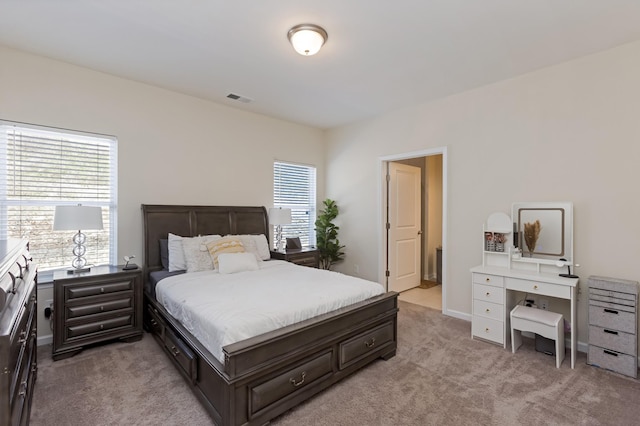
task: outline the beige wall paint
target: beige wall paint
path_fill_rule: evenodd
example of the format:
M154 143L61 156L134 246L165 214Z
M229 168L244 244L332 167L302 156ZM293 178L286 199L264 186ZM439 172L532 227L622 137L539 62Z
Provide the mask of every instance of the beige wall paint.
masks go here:
M346 261L337 268L349 272L356 261L364 277L378 281L378 239L379 171L380 157L447 146L448 158L447 279L446 313L468 318L471 310L470 268L481 263L482 225L491 213L498 211L510 214L511 204L518 201L570 201L574 202L575 232L575 260L583 266L575 272L581 276L578 319L580 341L586 342L586 277L595 274L636 280L640 279L636 263L640 255L640 246L636 240L640 232L640 198L635 187L640 180L640 126L638 118L640 106L640 41L437 101L403 109L366 121L332 130L328 133L327 170L327 193L341 205L341 240L346 246Z
M273 159L309 164L317 167L318 199L324 199L324 133L320 130L251 113L83 68L6 48L0 47L0 119L114 135L118 138L118 250L119 256L133 254L142 258L142 224L140 204L263 205L269 207L272 203ZM39 311L39 335L50 334L49 327ZM39 292L40 303L51 298L51 290L45 288Z

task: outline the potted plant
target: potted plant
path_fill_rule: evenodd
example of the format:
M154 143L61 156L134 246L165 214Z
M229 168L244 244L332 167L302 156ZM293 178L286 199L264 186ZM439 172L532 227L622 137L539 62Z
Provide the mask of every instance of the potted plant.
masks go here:
M315 223L316 239L316 245L319 252L320 266L323 269L330 270L332 265L337 262L342 260L344 256L343 248L340 244L337 236L339 228L332 222L338 216L338 208L334 200L329 199L323 200L324 209L320 211Z

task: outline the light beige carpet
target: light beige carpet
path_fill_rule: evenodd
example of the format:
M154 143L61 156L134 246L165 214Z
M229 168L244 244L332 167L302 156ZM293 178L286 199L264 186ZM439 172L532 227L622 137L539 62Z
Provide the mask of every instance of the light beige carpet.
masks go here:
M584 354L579 354L576 369L572 371L567 358L560 369L555 368L553 357L535 352L529 338L516 354L497 346L470 339L470 322L444 316L435 310L400 301L398 355L388 361L378 361L273 421L276 426L309 425L615 425L634 425L640 418L640 385L638 381L586 365ZM52 362L48 353L50 347L40 347L39 369L34 398L31 425L209 425L211 421L168 359L150 335L145 334L143 341L132 343L114 343L86 350L73 358Z

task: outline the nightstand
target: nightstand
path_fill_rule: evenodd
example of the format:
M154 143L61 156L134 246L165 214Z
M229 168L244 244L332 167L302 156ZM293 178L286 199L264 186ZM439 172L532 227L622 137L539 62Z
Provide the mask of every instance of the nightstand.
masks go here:
M141 269L123 271L121 266L96 266L86 273L70 274L65 271L54 272L54 321L52 358L57 360L72 356L81 351L85 346L114 339L120 339L129 341L138 340L142 337L142 273Z
M304 247L301 249L288 249L283 252L279 251L271 251L271 258L274 259L283 260L304 266L319 268L319 252L317 248L313 247Z

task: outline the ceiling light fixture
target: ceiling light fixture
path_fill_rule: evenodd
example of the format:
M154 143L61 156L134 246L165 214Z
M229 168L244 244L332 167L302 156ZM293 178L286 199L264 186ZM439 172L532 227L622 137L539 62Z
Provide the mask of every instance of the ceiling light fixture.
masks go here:
M289 40L296 51L303 56L310 56L316 54L324 44L328 38L327 32L319 26L312 24L300 24L290 29L287 35Z

